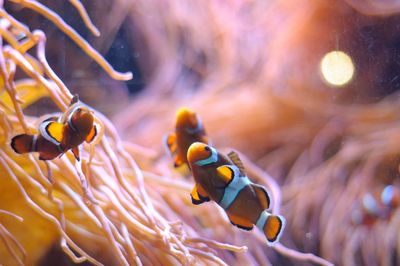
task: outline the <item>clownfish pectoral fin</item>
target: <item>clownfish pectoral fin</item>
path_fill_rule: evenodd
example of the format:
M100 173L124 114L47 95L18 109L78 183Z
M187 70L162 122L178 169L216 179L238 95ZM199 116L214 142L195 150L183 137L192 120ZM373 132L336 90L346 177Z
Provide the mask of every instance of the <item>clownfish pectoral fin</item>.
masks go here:
M245 175L245 169L243 164L238 154L234 151L230 151L227 155L232 162L234 164L238 167L242 175Z
M206 194L204 190L200 185L196 184L191 193L191 199L193 204L195 205L199 205L205 202L211 201L210 200L210 199Z
M92 142L95 138L97 135L97 129L96 125L93 125L92 129L91 130L87 136L86 135L85 141L88 143Z
M170 156L173 156L177 151L177 145L176 138L177 138L175 133L170 133L166 135L165 134L163 142L166 148L167 152Z
M231 223L235 226L236 226L241 229L249 231L253 229L253 225L248 219L244 218L241 217L236 215L230 214L227 211L227 214Z
M255 193L263 209L269 209L269 208L271 204L271 199L268 192L266 190L263 186L256 184L251 184L251 186Z
M77 161L80 161L79 149L77 146L71 149L71 150L73 154Z
M27 153L31 152L36 151L36 136L26 134L22 134L20 135L14 136L11 141L11 146L14 151L19 154Z
M234 177L234 172L231 167L230 167L226 165L222 165L224 166L220 166L216 169L217 171L218 176L227 184L229 184L232 180Z
M64 131L64 125L61 123L54 121L50 120L46 120L40 124L39 130L42 136L47 140L51 142L56 145L58 145L62 142Z

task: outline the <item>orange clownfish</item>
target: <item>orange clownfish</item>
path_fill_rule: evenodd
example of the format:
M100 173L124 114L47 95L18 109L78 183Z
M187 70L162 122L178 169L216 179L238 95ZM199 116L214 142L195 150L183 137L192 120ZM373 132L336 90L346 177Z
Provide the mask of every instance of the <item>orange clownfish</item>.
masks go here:
M177 111L176 116L176 126L175 133L171 133L165 136L164 141L168 151L174 159L174 167L179 167L184 164L187 164L187 152L191 144L195 142L199 142L208 143L208 139L200 117L193 111L186 107L182 107Z
M22 134L12 137L11 146L16 153L22 154L32 152L39 152L39 160L51 160L58 156L62 156L66 152L71 149L76 159L79 161L79 151L78 146L85 141L89 143L94 139L97 134L97 129L94 120L93 112L89 108L79 101L78 97L76 94L71 101L70 107L65 113L58 117L54 116L43 121L39 126L39 133L36 135Z
M193 174L196 183L191 193L192 202L197 205L209 201L210 199L214 201L225 210L232 224L244 230L252 230L255 224L265 235L269 245L276 243L279 239L283 231L285 224L285 218L279 215L274 215L267 211L270 205L270 196L263 186L251 182L245 174L243 165L238 156L235 152L229 153L227 157L217 152L215 148L200 142L197 142L192 144L188 150L187 159Z

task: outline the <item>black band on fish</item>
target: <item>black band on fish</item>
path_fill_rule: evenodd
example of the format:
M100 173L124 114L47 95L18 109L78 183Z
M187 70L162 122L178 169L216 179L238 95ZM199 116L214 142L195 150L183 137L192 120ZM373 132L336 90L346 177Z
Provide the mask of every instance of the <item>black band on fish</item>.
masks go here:
M38 139L37 135L34 135L33 138L31 147L31 151L36 152L37 150L37 137Z

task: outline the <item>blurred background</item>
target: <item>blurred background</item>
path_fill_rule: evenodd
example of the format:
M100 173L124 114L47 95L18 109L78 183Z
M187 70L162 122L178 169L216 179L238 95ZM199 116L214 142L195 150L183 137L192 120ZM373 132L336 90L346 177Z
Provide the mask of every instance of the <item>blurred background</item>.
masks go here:
M91 36L74 9L67 1L47 1L40 1L53 9L105 56L112 66L119 71L132 71L133 79L125 82L113 80L54 26L45 19L31 11L6 3L5 8L18 19L27 23L31 29L43 29L48 39L46 54L50 64L71 91L79 94L82 100L112 118L123 139L154 150L160 159L148 168L163 176L162 169L170 165L164 154L161 137L174 129L174 116L176 109L183 105L191 107L202 117L206 129L216 148L237 149L274 178L281 187L283 199L281 213L286 217L287 227L281 242L297 250L314 253L338 265L398 265L400 252L399 213L400 111L400 5L399 1L353 0L326 1L292 0L258 1L244 0L223 1L125 0L81 1L101 33L100 37ZM34 115L56 110L55 104L43 98L40 103L30 107L28 113ZM60 252L55 248L42 257L42 265L52 265ZM292 265L290 261L276 254L268 254L273 265ZM217 239L240 244L242 240L216 234ZM175 179L186 179L176 174Z

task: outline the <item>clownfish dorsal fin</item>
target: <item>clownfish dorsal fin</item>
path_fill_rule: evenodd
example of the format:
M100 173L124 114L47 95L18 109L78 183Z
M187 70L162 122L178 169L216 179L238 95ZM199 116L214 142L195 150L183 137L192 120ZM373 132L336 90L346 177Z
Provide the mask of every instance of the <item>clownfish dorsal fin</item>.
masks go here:
M88 143L92 142L95 138L96 137L98 132L97 133L97 129L96 125L93 125L92 129L91 130L87 136L86 135L85 141Z
M227 155L232 162L232 163L238 167L240 171L243 176L245 175L245 169L243 164L238 154L234 151L230 151Z
M271 204L271 199L269 194L263 186L256 184L251 184L251 186L255 193L259 201L259 202L264 210L269 209L269 208Z
M165 135L163 139L164 145L166 149L168 154L171 156L173 156L177 151L177 140L176 142L177 137L175 133L170 133L166 135Z
M75 94L71 100L70 105L71 106L76 103L79 102L79 98L78 94Z
M42 136L47 140L51 142L56 145L60 145L62 141L64 132L64 124L51 120L46 120L39 125L39 130Z
M76 147L72 148L71 150L74 155L74 156L78 162L79 161L80 161L79 149L77 145Z

